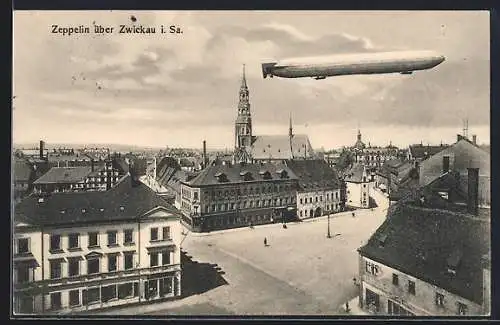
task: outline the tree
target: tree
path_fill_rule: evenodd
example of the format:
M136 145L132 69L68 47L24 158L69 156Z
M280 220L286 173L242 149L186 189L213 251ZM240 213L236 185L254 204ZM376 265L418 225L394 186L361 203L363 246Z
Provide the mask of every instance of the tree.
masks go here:
M338 170L342 172L346 170L350 165L354 163L355 160L354 157L353 153L347 150L343 150L340 155L339 160L336 166Z

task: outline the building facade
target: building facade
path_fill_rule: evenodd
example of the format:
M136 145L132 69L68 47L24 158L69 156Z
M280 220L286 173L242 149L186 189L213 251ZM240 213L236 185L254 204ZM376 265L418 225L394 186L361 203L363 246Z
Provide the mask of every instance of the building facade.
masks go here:
M489 238L490 230L491 209L479 208L477 204L477 177L470 184L471 189L464 194L460 189L456 175L447 174L432 182L409 193L389 208L386 219L364 246L359 249L359 305L372 314L412 316L471 316L488 315L490 311L490 261L491 243ZM471 181L478 172L471 170Z
M54 194L47 198L30 197L16 206L13 259L14 313L19 314L54 314L80 312L125 304L177 297L181 295L181 278L180 253L181 229L179 213L156 195L144 185L129 176L108 192L66 193Z
M302 219L321 216L338 212L344 210L345 199L342 198L341 191L341 181L337 173L323 160L294 160L292 161L287 161L287 165L294 173L298 177L297 198L297 218Z
M487 206L491 206L491 167L490 154L477 146L472 142L459 135L455 144L447 147L419 163L419 181L420 185L425 186L447 172L452 171L460 173L464 179L461 185L462 191L467 191L467 182L466 178L469 168L479 168L479 183L478 187L479 193L479 204Z
M253 225L283 221L290 215L295 215L297 178L291 170L283 164L233 164L211 165L206 168L190 181L181 182L181 209L183 216L183 223L194 232L202 232Z
M353 207L360 208L370 208L370 196L371 192L374 182L374 177L367 172L367 168L363 165L359 164L356 164L346 173L345 178L346 187L347 193L346 192L347 198L346 205Z

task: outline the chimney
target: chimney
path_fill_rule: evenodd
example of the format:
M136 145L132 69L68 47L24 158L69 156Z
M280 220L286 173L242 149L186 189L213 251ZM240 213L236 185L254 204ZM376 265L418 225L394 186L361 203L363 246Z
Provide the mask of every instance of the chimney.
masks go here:
M442 174L449 172L450 168L450 157L448 156L443 156L442 168Z
M472 137L472 141L474 145L477 145L477 135L473 135Z
M478 214L478 206L479 200L478 196L479 178L479 168L468 168L468 195L467 204L468 212L474 214Z
M94 159L91 159L91 171L94 172L95 166Z
M207 141L203 140L203 155L202 159L203 159L202 165L202 169L204 169L207 165L207 161L206 146L206 142Z
M39 158L42 159L44 158L44 152L45 142L42 140L40 140L39 151Z

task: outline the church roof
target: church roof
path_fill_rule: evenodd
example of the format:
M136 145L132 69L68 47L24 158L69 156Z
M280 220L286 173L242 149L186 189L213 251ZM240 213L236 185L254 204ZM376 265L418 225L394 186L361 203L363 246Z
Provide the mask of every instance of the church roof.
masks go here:
M270 135L256 136L252 146L252 155L253 159L262 160L272 159L275 160L282 160L306 158L311 158L314 152L308 139L307 135L298 134L292 136L292 142L290 146L290 139L288 135Z

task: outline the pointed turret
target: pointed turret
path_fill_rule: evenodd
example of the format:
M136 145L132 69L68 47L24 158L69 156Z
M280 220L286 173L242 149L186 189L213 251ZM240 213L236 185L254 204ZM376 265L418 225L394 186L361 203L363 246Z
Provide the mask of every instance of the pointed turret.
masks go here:
M249 92L246 79L245 65L243 65L242 77L241 84L239 92L238 115L235 122L235 148L246 151L248 153L250 152L250 148L252 144L252 128L250 107L249 98Z

